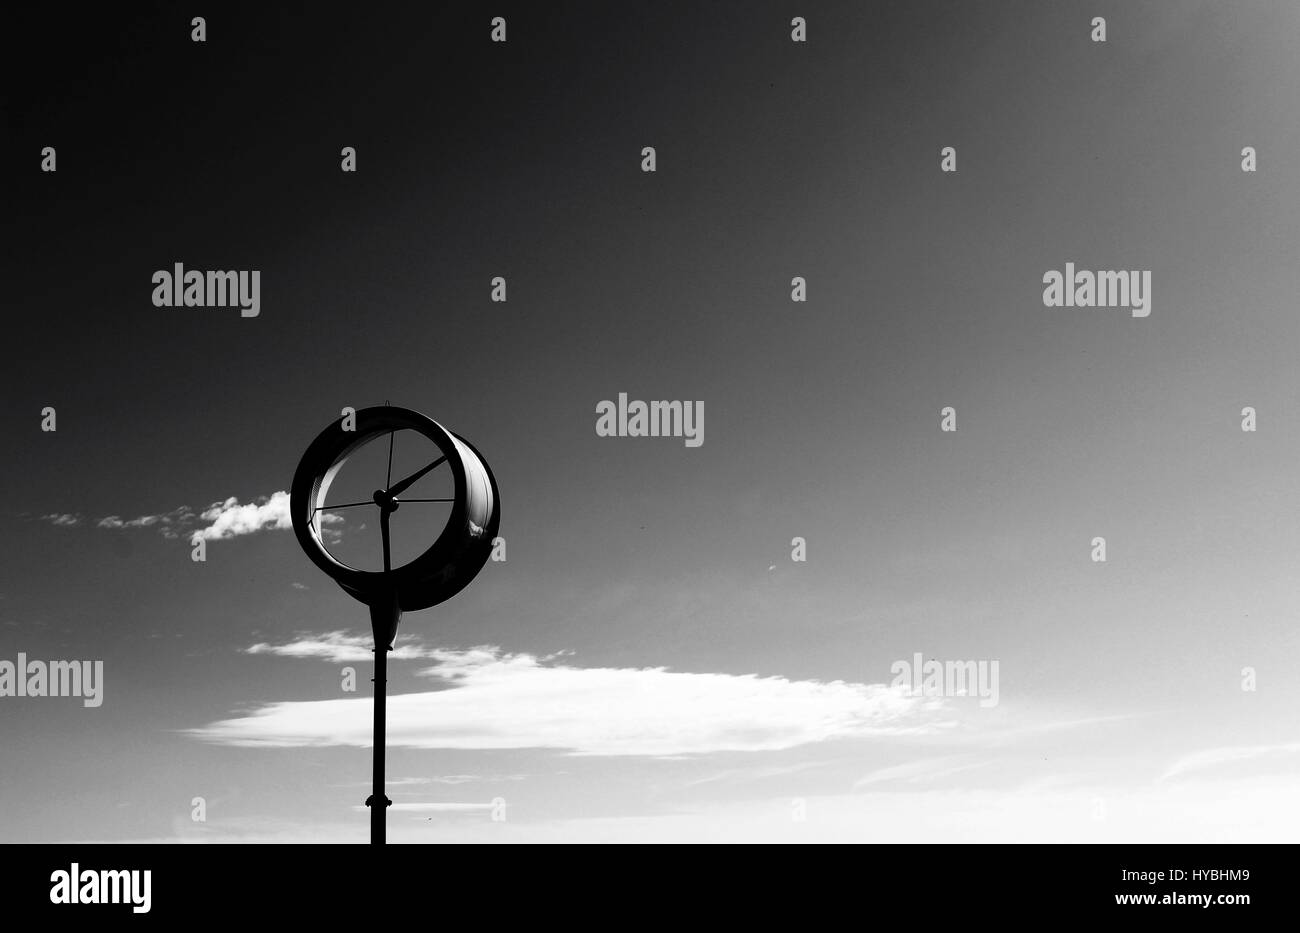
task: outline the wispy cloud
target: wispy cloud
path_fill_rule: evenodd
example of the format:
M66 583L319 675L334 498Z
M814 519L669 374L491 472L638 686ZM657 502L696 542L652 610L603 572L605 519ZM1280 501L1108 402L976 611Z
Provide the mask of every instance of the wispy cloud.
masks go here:
M80 515L69 513L51 513L40 517L41 521L46 521L56 526L67 527L78 525L82 520Z
M494 804L490 801L481 803L455 802L411 802L407 803L397 802L390 805L388 809L394 812L471 812L493 809ZM351 808L357 812L368 812L368 807L364 805L356 805Z
M916 735L943 730L941 699L907 697L902 688L837 681L829 682L731 674L673 672L663 668L585 668L556 663L557 658L505 653L494 647L454 650L408 645L407 656L437 661L420 673L441 682L441 689L391 696L387 705L389 746L471 749L548 748L588 756L669 756L731 751L774 751L832 739ZM371 745L372 709L369 697L316 701L289 701L263 705L250 713L189 731L196 738L226 745L275 747ZM331 633L281 646L254 645L250 653L360 661L371 656L362 639Z
M1161 781L1211 769L1228 764L1265 759L1274 761L1278 759L1300 754L1300 742L1265 745L1216 747L1190 754L1176 760L1161 776Z
M191 544L199 540L222 540L269 530L287 530L292 528L289 492L277 491L268 496L261 496L242 504L235 496L213 502L201 511L183 505L170 511L127 518L114 514L94 520L94 527L109 530L155 528L167 539L187 537ZM57 526L70 527L82 523L82 516L71 513L53 513L39 517ZM343 522L343 517L335 514L322 514L322 523L329 524Z
M877 769L857 779L853 785L854 790L886 784L912 784L936 782L955 774L986 766L989 762L971 760L964 756L936 757Z
M116 515L111 515L100 519L95 523L98 528L112 530L157 527L164 537L173 538L181 537L184 531L195 520L195 513L190 508L183 506L168 512L141 516L131 519L124 519Z
M453 785L511 782L524 781L528 776L524 774L480 775L466 774L452 774L435 776L390 778L386 779L386 788L393 788L436 785ZM372 787L370 780L337 785L343 787Z
M281 645L258 643L244 649L244 653L256 655L269 655L292 658L324 660L333 663L361 662L373 659L373 639L369 636L351 635L343 631L334 631L316 635L303 634L291 642ZM394 649L389 655L389 659L402 660L431 659L441 658L445 652L438 649L421 646L410 636L399 635L394 644Z

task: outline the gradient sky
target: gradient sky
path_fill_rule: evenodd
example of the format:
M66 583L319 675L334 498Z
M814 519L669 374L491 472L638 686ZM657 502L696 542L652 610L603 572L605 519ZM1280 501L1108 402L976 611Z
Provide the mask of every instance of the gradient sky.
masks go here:
M1300 152L1298 6L1278 2L517 4L439 9L207 6L208 42L189 42L189 12L156 3L128 12L22 14L13 31L28 48L5 92L6 321L0 658L103 659L106 701L0 698L0 840L366 840L369 757L365 611L313 567L284 529L209 541L205 564L158 527L98 526L286 491L303 448L345 405L400 404L426 412L479 447L500 482L508 554L447 605L404 617L389 693L408 719L388 737L392 841L739 840L1293 841L1300 832L1296 524L1285 517L1300 497L1300 388L1296 374ZM891 663L913 656L999 660L1001 704L908 700L887 689ZM1042 274L1071 260L1081 268L1152 270L1152 313L1043 307ZM704 401L705 443L595 436L595 404L619 395ZM262 312L152 306L150 275L172 266L262 270ZM508 17L508 43L488 42L490 16ZM357 665L360 693L340 692L340 668ZM793 15L808 17L809 42L788 40ZM357 148L359 172L339 172L340 147ZM808 303L789 301L793 275L808 278ZM57 174L37 170L45 145L58 148ZM939 171L941 147L957 148L958 173ZM488 300L495 275L508 278L509 302ZM1108 563L1090 561L1092 537L1107 537ZM1239 170L1245 145L1259 150L1259 172ZM40 432L42 407L58 409L58 432ZM1095 15L1108 18L1108 42L1089 41ZM1259 431L1239 430L1244 405L1258 409ZM808 539L807 563L789 560L794 535ZM658 172L639 171L645 145L657 147ZM957 408L958 432L938 430L946 405ZM194 796L207 799L207 823L189 819ZM1258 691L1242 692L1242 668L1258 671Z

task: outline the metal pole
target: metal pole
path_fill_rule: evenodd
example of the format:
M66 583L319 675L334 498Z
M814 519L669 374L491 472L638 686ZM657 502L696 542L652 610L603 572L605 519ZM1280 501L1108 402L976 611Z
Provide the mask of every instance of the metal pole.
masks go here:
M392 802L385 795L386 701L387 652L391 650L400 614L396 600L391 594L370 605L372 626L375 643L373 745L373 793L365 802L370 808L371 844L386 844L386 809Z

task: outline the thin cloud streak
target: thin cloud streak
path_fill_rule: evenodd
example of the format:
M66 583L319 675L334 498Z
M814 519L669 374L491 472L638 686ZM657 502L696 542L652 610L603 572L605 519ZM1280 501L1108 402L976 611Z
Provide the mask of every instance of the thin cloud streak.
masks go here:
M77 514L67 513L52 513L46 515L40 516L40 520L48 522L57 527L71 527L80 524L81 520L81 516Z
M127 520L114 513L94 521L94 527L106 530L156 528L164 538L175 539L187 536L191 544L201 540L221 540L273 530L288 530L292 528L289 492L278 491L266 496L261 496L243 504L234 496L213 502L200 512L186 505L167 512L142 515ZM39 518L59 527L72 527L81 524L82 516L71 513L50 513ZM341 522L343 517L333 514L325 514L320 518L325 525Z
M1300 742L1266 745L1244 746L1227 746L1212 748L1187 755L1175 761L1160 777L1161 781L1212 769L1223 765L1248 761L1257 762L1262 759L1276 760L1300 753Z
M972 761L964 756L948 756L938 758L926 759L877 769L857 779L852 786L855 791L881 784L892 784L897 783L912 784L936 782L952 775L983 767L990 763L985 761Z

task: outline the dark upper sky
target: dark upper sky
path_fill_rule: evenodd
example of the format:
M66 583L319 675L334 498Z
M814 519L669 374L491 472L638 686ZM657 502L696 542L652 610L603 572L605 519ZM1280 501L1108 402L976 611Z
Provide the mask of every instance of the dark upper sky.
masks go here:
M184 734L267 703L338 699L338 666L246 651L315 633L365 630L363 613L310 565L283 530L212 542L204 565L154 528L102 529L96 523L260 499L287 488L301 450L344 405L398 404L420 409L476 443L500 480L509 556L451 603L403 622L431 650L486 646L568 671L649 669L864 685L888 682L890 661L913 656L1002 659L1003 733L1124 715L1146 724L1080 738L1070 763L1040 776L1118 793L1100 762L1137 760L1154 781L1181 760L1235 745L1286 747L1294 702L1295 502L1300 405L1294 370L1299 121L1292 3L825 3L558 4L437 7L221 6L13 14L5 113L4 456L0 655L105 659L106 705L0 700L0 839L153 838L185 832L192 795L227 801L225 831L264 832L269 817L364 826L359 788L327 788L367 776L364 749L241 749ZM489 800L507 780L522 820L655 815L691 803L699 773L799 774L777 786L710 778L718 803L847 793L861 775L919 753L830 734L844 744L794 743L776 762L716 760L748 746L702 742L690 763L583 757L490 742L393 753L392 775L477 777L440 783L444 802ZM1042 274L1065 266L1153 271L1152 315L1042 307ZM595 405L618 394L704 402L705 444L596 437ZM151 274L179 262L193 269L260 269L261 313L151 305ZM1005 792L1026 772L1001 758L969 764ZM1272 673L1246 710L1238 676L1250 664ZM508 43L487 41L492 15L508 18ZM1108 42L1089 41L1091 16L1108 17ZM808 17L809 42L789 41L793 15ZM1094 535L1109 540L1108 564L1088 560ZM793 275L808 278L808 303L789 301ZM789 561L793 535L808 538L808 563ZM941 147L957 148L958 173L939 172ZM207 16L207 43L188 39L195 12ZM1244 145L1259 150L1260 172L1240 172ZM398 670L395 690L419 688L417 668ZM359 172L339 171L341 147L356 147ZM57 147L58 173L38 171L45 145ZM642 146L657 147L658 172L640 172ZM957 408L957 434L937 429L945 405ZM42 407L58 409L57 433L39 431ZM1246 405L1259 410L1258 433L1238 429ZM508 279L508 303L488 300L496 275ZM50 806L14 808L47 787Z

